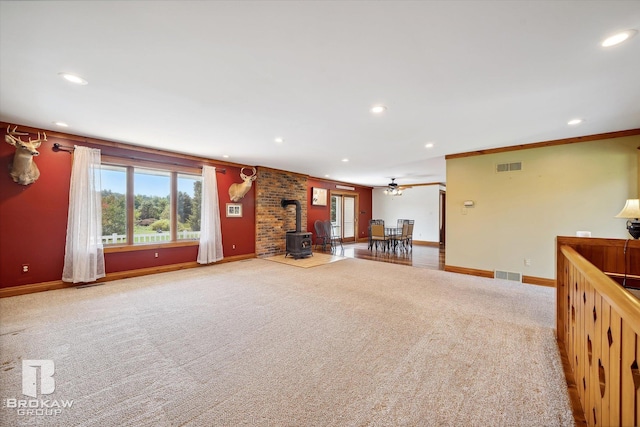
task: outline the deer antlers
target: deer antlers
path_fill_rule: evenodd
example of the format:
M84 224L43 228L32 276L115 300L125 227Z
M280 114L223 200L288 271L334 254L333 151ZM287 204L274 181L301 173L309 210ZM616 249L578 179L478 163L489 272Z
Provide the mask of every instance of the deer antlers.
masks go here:
M43 141L47 141L46 133L43 130L42 137L38 131L38 140L31 140L30 136L28 142L26 142L21 140L20 136L26 136L30 134L22 132L17 132L17 124L12 131L10 128L10 125L8 125L7 130L5 137L6 142L16 147L17 148L21 148L29 151L29 154L34 155L40 155L35 149L39 147Z
M254 167L252 167L252 173L251 175L247 175L243 173L243 172L245 168L243 167L240 172L240 176L243 181L245 181L250 178L252 182L253 181L256 179L256 168Z

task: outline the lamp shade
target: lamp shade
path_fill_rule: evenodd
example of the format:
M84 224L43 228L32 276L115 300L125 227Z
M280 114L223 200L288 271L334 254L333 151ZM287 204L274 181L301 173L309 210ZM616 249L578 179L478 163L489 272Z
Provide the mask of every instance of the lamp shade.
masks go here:
M637 219L640 218L640 199L628 199L624 207L620 213L614 217L618 218Z

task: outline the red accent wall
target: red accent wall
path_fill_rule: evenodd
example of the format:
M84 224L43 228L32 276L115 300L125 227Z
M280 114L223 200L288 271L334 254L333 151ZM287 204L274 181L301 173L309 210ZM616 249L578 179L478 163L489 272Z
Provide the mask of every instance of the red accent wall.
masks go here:
M314 244L316 235L314 225L316 220L326 221L330 219L330 197L331 191L336 191L357 194L359 198L358 227L358 233L357 237L360 239L366 238L368 232L367 228L372 216L372 188L368 187L363 187L351 184L345 184L355 188L355 191L337 189L335 181L324 180L316 178L309 178L307 182L308 199L307 210L307 230L313 233L313 238ZM317 206L311 205L313 187L320 188L328 189L327 206Z
M40 178L28 187L13 182L8 172L8 166L16 149L6 143L0 143L0 288L60 280L63 269L72 156L68 153L51 151L55 142L68 146L74 146L78 141L49 136L48 141L42 143L35 161L41 173ZM225 165L215 166L226 169L226 174L217 174L223 244L223 250L225 257L255 253L255 193L253 187L240 202L243 206L243 218L226 218L226 203L230 202L228 189L232 182L241 182L239 167ZM113 253L104 254L107 273L196 261L198 246L188 246ZM202 166L202 162L191 159L175 158L168 153L144 153L115 146L106 140L104 146L94 139L90 142L81 144L98 148L106 155L119 155L128 154L134 157L158 161L167 160L187 166ZM7 124L0 123L0 137L4 142ZM22 264L29 264L29 273L22 273ZM32 140L38 135L31 135Z
M121 156L198 167L205 163L226 169L226 174L217 174L224 256L248 255L256 253L256 197L255 184L240 202L243 206L243 218L226 218L226 203L231 203L227 190L233 182L241 182L240 167L226 164L216 164L212 161L184 158L165 152L143 152L127 145L93 139L82 142L83 138L50 131L47 142L42 143L35 161L41 173L39 180L26 187L13 182L7 170L16 149L6 143L0 142L0 288L61 280L64 258L72 155L65 152L55 152L51 149L56 142L66 146L83 145L101 149L103 155ZM107 273L196 261L198 246L181 247L148 249L104 254ZM336 191L334 181L309 178L307 184L307 230L315 233L313 225L316 219L329 220L330 207L310 206L312 187L320 187ZM372 208L372 188L352 185L359 196L359 211L358 238L365 238ZM7 123L0 123L0 139L4 142ZM22 273L22 264L29 264L29 272ZM37 134L31 134L31 139L37 139ZM18 131L24 131L25 127L19 126Z
M8 169L15 152L14 147L5 142L6 123L0 135L0 287L6 287L61 279L64 258L71 165L72 159L68 153L55 153L50 149L54 142L63 142L49 136L48 142L43 142L39 149L40 155L33 158L40 171L40 177L35 183L25 186L13 182ZM29 264L29 273L22 273L22 264ZM29 135L33 139L37 139L37 135Z
M238 183L242 182L240 175L241 168L235 167L223 166L226 170L226 174L217 174L218 188L218 193L221 216L221 226L223 237L223 252L225 256L230 256L250 254L255 253L255 181L248 193L238 202L231 202L228 190L232 183ZM226 203L238 203L242 204L243 217L226 217ZM245 173L251 173L250 170L245 169Z

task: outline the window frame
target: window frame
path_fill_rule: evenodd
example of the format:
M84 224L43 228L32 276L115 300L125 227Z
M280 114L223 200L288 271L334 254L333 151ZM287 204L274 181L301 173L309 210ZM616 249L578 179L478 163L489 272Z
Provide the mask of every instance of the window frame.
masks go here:
M125 244L104 244L104 253L124 252L175 247L196 246L200 244L198 240L177 239L178 220L177 215L178 189L178 174L202 177L202 171L201 167L192 167L175 164L169 164L144 160L136 160L112 156L102 155L101 164L126 168L126 199L125 203L127 230ZM158 170L170 173L170 241L161 243L134 243L135 204L134 183L135 168Z

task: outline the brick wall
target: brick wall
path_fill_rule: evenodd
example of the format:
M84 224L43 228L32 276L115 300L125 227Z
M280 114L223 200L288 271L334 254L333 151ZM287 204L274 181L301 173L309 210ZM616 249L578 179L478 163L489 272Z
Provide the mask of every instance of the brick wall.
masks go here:
M298 200L301 205L301 231L307 231L307 176L285 171L259 167L255 184L256 188L255 212L256 216L256 241L255 248L257 257L263 257L281 254L285 254L285 239L286 231L295 230L295 205L290 205L284 208L280 204L282 199L289 199Z

